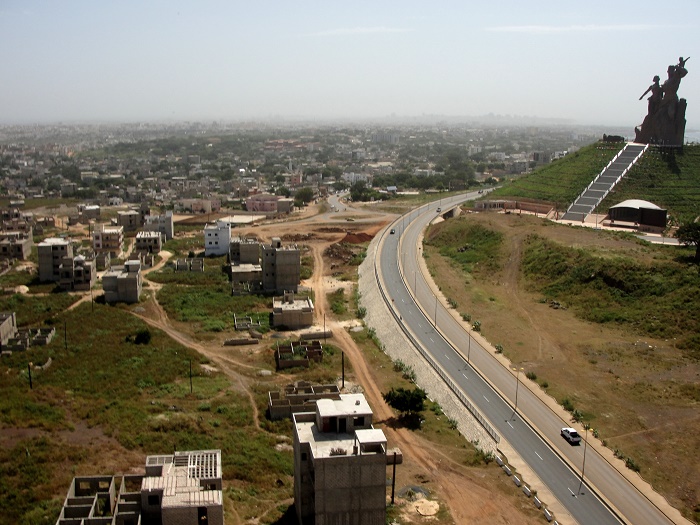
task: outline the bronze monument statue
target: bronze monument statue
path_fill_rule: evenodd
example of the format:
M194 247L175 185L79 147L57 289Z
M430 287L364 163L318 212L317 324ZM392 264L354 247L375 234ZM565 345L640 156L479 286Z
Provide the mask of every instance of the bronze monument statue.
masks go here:
M660 76L654 76L653 83L642 95L638 100L642 100L647 93L652 93L648 100L648 112L641 126L635 129L636 135L635 142L673 146L682 146L684 141L685 123L686 125L685 115L687 104L685 99L679 99L677 94L681 81L688 73L685 65L689 57L685 59L681 56L677 65L670 65L667 70L668 78L663 84L659 84Z

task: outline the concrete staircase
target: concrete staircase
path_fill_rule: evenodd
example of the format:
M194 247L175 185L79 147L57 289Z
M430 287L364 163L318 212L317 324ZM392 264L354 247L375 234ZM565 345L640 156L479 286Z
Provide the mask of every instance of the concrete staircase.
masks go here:
M623 148L569 207L560 220L583 221L607 195L648 148L648 144L627 143Z

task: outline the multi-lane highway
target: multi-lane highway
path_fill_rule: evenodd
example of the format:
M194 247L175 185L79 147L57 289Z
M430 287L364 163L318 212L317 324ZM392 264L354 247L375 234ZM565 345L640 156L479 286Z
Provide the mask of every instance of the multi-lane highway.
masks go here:
M381 286L404 326L433 357L451 378L467 395L496 430L524 460L577 522L591 525L624 523L651 525L674 523L590 446L586 448L585 479L581 482L584 446L571 446L559 435L561 427L570 426L518 380L518 374L506 368L474 340L442 305L424 278L417 263L420 252L419 238L424 227L437 216L437 203L414 211L394 223L395 235L386 231L380 244L375 263ZM467 198L463 195L440 201L443 211ZM605 503L596 493L604 494ZM596 490L591 491L588 480Z

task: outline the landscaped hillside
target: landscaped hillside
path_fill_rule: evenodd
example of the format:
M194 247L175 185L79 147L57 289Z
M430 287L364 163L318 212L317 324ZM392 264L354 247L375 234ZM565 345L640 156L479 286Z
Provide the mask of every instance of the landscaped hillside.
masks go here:
M563 158L507 183L500 188L489 194L488 199L512 197L542 200L554 203L560 209L565 209L612 159L623 147L619 144L611 144L599 142L583 148Z
M596 210L606 214L609 207L628 199L640 199L649 201L669 210L669 215L680 220L696 217L700 212L700 145L684 146L682 151L662 153L659 148L651 147ZM542 200L554 203L560 209L566 209L622 147L618 144L596 143L506 184L489 195L489 199L510 197Z
M669 210L669 215L679 220L695 219L700 213L700 145L684 146L682 151L663 153L659 148L650 147L645 154L601 204L598 208L598 213L606 213L609 207L628 199L644 199Z
M534 382L570 412L572 419L590 424L594 435L631 469L636 470L688 518L700 524L699 489L694 477L700 466L695 452L700 444L696 428L700 386L697 380L700 369L700 274L692 259L694 248L645 244L627 233L570 227L527 215L491 213L473 213L432 225L425 235L424 256L437 285L455 311L517 367L523 367L525 377Z

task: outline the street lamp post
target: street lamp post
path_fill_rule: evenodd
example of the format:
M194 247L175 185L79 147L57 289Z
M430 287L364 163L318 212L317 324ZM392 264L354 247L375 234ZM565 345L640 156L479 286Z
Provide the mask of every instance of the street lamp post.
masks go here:
M434 320L434 328L436 328L436 319L437 313L438 299L436 294L435 297L435 301Z
M584 443L584 450L582 466L580 483L578 492L580 495L585 473L585 464L587 445L587 433L590 428L590 424L586 423L584 425L585 434Z
M522 368L513 368L514 371L516 371L516 386L515 399L514 412L514 416L517 412L518 397L519 383L519 373L524 369Z

